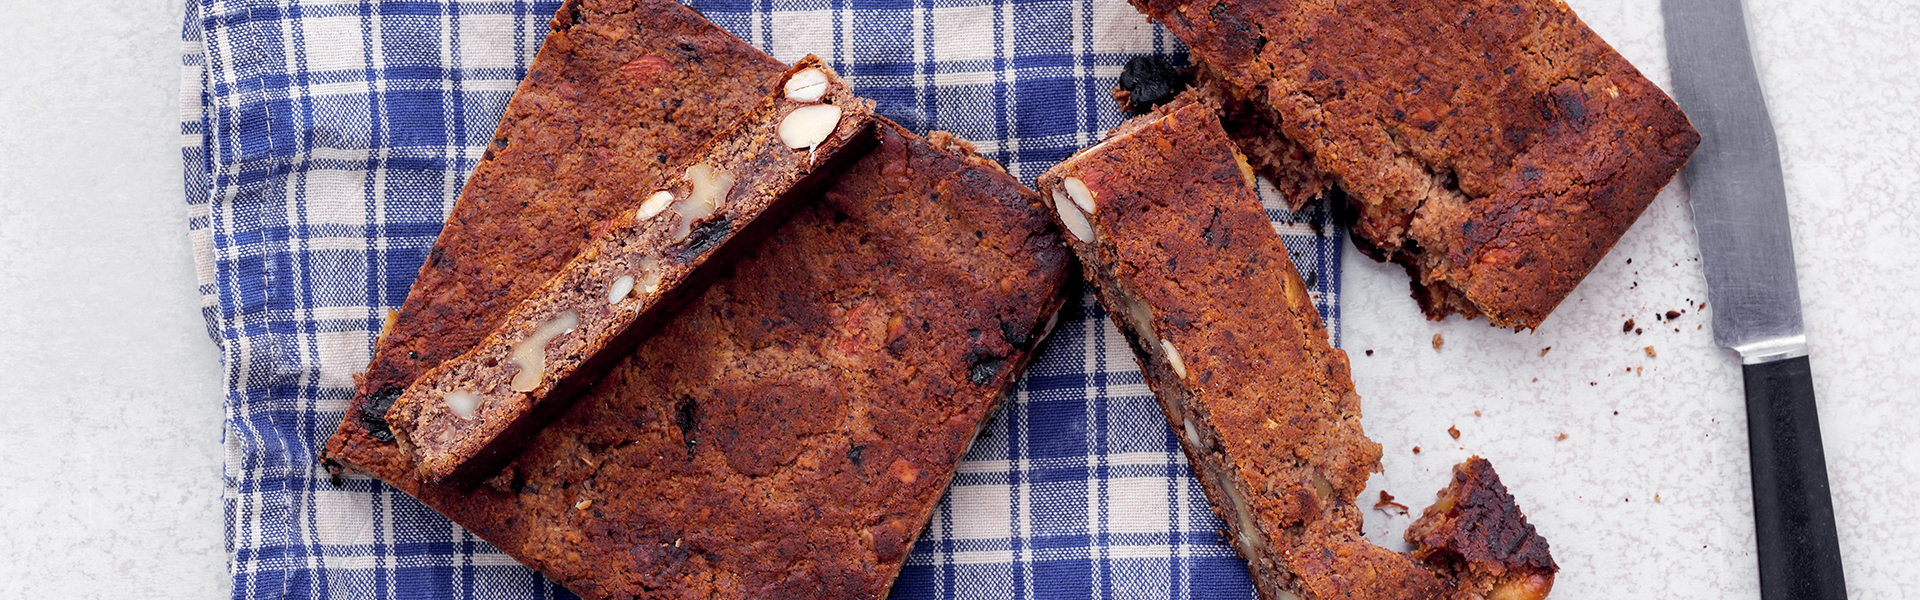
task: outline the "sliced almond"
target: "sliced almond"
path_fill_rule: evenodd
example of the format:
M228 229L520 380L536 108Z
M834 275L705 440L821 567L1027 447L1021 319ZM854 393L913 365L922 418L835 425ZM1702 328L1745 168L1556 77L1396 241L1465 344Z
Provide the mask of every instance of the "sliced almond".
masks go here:
M784 144L796 150L816 147L823 142L834 132L843 112L838 106L827 104L817 104L797 108L786 116L778 127L778 134Z
M1188 373L1181 356L1178 350L1168 341L1163 339L1160 343L1165 353L1167 360L1177 376L1183 380L1187 378Z
M654 193L646 199L638 210L638 220L648 220L664 212L674 200L673 194L665 189Z
M788 79L784 87L784 94L787 99L798 102L807 103L817 102L824 97L829 88L829 81L825 73L817 69L810 68L797 73Z
M1093 193L1079 178L1068 177L1063 180L1063 186L1076 205L1089 216L1097 213L1097 207Z
M613 281L610 286L608 293L608 302L611 306L617 304L626 298L634 288L634 278L629 275L622 275Z
M1068 202L1063 199L1058 199L1053 204L1062 221L1073 236L1084 243L1094 243L1095 233L1086 217L1075 207L1075 203Z

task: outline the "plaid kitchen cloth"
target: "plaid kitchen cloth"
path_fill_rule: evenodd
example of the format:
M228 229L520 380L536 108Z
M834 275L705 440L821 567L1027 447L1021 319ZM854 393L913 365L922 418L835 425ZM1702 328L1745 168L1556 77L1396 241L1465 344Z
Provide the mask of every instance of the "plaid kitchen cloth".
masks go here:
M387 309L398 306L544 35L557 0L190 0L184 22L182 125L186 189L203 309L226 376L224 502L233 598L569 598L573 596L402 493L369 478L332 484L314 456L342 417ZM1119 333L1089 295L1057 331L1008 402L972 448L893 589L894 598L1252 598L1244 563L1233 552ZM888 117L920 133L939 128L961 135L1026 182L1122 121L1109 94L1127 58L1147 53L1184 61L1184 47L1121 0L695 0L690 4L721 26L787 62L813 52L827 59ZM1262 196L1337 340L1341 234L1324 205L1294 214L1280 207L1275 190L1262 182Z

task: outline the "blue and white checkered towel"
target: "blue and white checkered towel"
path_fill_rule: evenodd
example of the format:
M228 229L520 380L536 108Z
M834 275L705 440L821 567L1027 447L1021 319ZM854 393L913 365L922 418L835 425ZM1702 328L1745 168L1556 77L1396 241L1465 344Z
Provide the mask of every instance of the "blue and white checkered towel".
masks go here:
M183 125L186 185L205 316L221 351L227 380L224 497L234 598L571 598L569 594L396 490L364 478L336 488L314 457L341 418L387 308L397 307L558 8L557 0L192 0L185 18ZM1089 296L1087 317L1062 325L982 440L976 442L894 588L894 598L1251 598L1245 567L1226 543L1177 443L1121 338ZM919 132L941 128L967 138L1026 182L1123 120L1108 95L1126 59L1143 53L1182 57L1183 47L1121 0L696 0L692 7L783 61L819 53L894 120ZM1340 233L1322 208L1297 216L1277 207L1271 187L1262 192L1336 337Z

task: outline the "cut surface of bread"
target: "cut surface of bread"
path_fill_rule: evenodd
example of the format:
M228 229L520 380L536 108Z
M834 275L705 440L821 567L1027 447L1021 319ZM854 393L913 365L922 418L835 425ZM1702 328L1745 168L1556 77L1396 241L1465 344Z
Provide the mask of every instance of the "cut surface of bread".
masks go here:
M547 37L508 106L488 148L463 189L399 310L390 312L366 372L358 377L354 398L324 454L331 464L381 469L401 454L388 451L395 441L384 415L419 374L469 350L498 326L502 317L579 253L602 222L634 206L681 175L709 142L774 90L767 85L787 67L673 0L566 0L558 10Z
M425 479L456 486L472 485L499 469L530 433L545 425L653 332L661 315L700 290L741 251L775 229L796 204L813 199L819 188L872 146L872 102L854 96L846 83L815 57L806 57L773 81L774 92L717 139L679 179L607 222L579 256L502 318L500 326L471 350L426 372L395 401L386 418Z

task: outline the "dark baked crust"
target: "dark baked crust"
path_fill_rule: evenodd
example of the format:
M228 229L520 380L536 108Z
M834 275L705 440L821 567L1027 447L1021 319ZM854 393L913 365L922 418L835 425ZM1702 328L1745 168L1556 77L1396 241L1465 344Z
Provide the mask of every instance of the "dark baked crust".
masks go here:
M1406 530L1405 539L1416 545L1413 556L1450 573L1459 583L1463 597L1505 600L1537 600L1548 595L1558 569L1547 543L1528 522L1487 460L1475 456L1455 466L1451 485L1437 493L1437 500Z
M1109 314L1126 337L1216 510L1225 522L1263 598L1348 599L1465 598L1450 573L1366 541L1356 500L1371 473L1378 471L1382 450L1361 430L1361 409L1344 352L1334 349L1284 244L1260 208L1246 160L1236 155L1210 98L1192 95L1121 126L1114 137L1063 162L1037 180L1067 229L1076 228L1072 215L1087 216L1073 186L1083 185L1092 198L1091 226L1069 238ZM1476 538L1461 541L1469 546L1493 541ZM1498 551L1474 546L1475 556Z
M850 87L815 57L807 56L768 85L781 90L793 75L809 71L824 75L828 91L820 102L787 100L779 90L764 99L733 128L715 140L685 176L665 187L676 204L634 205L603 226L583 252L503 318L500 327L471 350L421 375L387 412L393 431L424 479L454 486L471 486L504 466L527 436L549 422L656 329L660 317L688 298L697 295L730 260L778 226L797 204L810 197L872 146L872 102L853 96ZM815 147L791 149L779 133L797 109L828 104L840 111L827 138ZM712 202L695 197L694 171L721 173L729 182ZM523 344L536 344L544 367L529 381L515 357ZM447 397L457 392L477 401L473 414L462 416L449 408ZM566 331L541 344L534 337L548 324L575 323ZM630 288L616 304L608 299L617 278ZM711 206L704 217L685 206Z
M924 141L884 121L874 127L878 146L698 297L672 314L663 328L558 419L534 435L512 464L477 488L464 492L419 481L395 445L371 446L380 456L362 465L511 555L586 598L779 597L883 597L977 430L1034 356L1073 272L1071 258L1034 193L953 137L937 132Z
M471 176L402 306L387 326L338 432L329 441L326 453L330 461L372 468L399 455L386 451L392 440L383 416L391 403L420 373L466 351L497 326L500 318L577 254L600 223L639 202L680 174L703 146L773 90L765 86L786 67L672 0L569 0L560 7L545 42L507 108L491 145Z
M1285 157L1303 151L1314 170L1331 175L1355 205L1355 238L1373 255L1404 264L1414 276L1415 295L1430 318L1480 313L1500 327L1536 327L1598 262L1684 163L1699 137L1673 102L1587 27L1564 4L1545 0L1415 1L1133 0L1187 44L1196 58L1211 67L1211 81L1223 97L1247 102L1255 110L1243 130L1253 134L1276 129L1284 136L1239 136L1242 147L1273 146L1251 155ZM1286 177L1287 161L1276 160L1262 170Z

